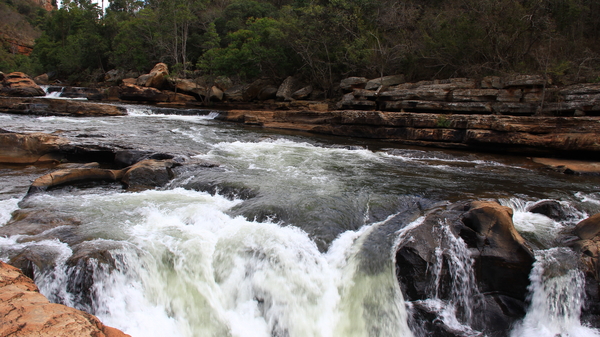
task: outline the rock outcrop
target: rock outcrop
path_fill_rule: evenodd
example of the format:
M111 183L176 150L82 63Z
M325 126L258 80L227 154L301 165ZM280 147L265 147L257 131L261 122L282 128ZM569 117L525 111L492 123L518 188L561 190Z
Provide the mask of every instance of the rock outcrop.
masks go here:
M41 96L45 96L45 92L28 76L21 72L14 72L4 76L4 78L2 81L2 87L0 90L0 96L29 97Z
M50 303L44 296L40 294L38 289L31 279L27 277L18 269L0 261L0 312L2 312L2 320L0 324L0 336L38 336L43 337L76 336L87 337L91 336L100 337L122 337L129 336L118 330L104 325L98 318L85 312L62 305Z
M375 139L412 145L462 149L477 151L488 151L543 156L579 157L588 160L600 160L600 119L593 117L550 117L528 116L471 115L368 111L318 111L314 110L281 110L263 111L231 110L221 112L217 119L272 128L298 130L324 134Z
M72 116L79 117L102 116L117 116L126 115L126 110L121 107L76 100L49 99L47 98L28 98L6 97L0 97L0 113L36 115L45 116Z
M138 86L149 87L155 88L160 90L169 89L169 84L168 79L169 73L168 66L163 63L157 63L150 72L150 73L142 75L138 78L136 83Z
M363 78L352 77L342 81L340 87L348 93L338 104L338 109L349 109L416 112L457 114L546 115L571 116L576 115L600 115L600 85L595 83L579 84L561 88L553 86L542 75L519 75L508 77L487 77L481 80L462 78L404 83L402 76L391 76L368 81Z

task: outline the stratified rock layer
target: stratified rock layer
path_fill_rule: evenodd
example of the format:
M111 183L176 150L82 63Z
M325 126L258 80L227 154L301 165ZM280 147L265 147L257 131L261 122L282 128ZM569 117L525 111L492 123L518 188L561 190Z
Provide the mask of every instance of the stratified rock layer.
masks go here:
M0 311L2 318L0 322L0 336L13 336L18 337L22 336L51 337L74 337L79 336L84 337L122 337L129 336L118 330L104 325L93 315L63 305L50 303L39 291L37 287L31 279L27 277L18 269L0 261Z

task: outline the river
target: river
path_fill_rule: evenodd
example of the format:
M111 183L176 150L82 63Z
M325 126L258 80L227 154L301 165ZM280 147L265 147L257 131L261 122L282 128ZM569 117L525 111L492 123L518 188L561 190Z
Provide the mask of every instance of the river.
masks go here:
M213 120L217 112L178 111L139 106L127 106L129 115L120 117L85 118L0 115L0 128L12 131L55 133L79 142L108 143L120 147L176 154L187 163L178 169L176 178L163 188L128 193L119 184L92 184L59 188L24 198L31 181L48 171L47 167L0 166L0 225L6 224L14 210L45 210L64 218L77 219L77 224L57 227L36 235L23 234L0 238L0 259L7 261L26 250L52 257L46 265L36 267L35 282L49 299L94 313L106 324L136 336L426 336L411 323L410 303L405 302L397 282L392 251L409 229L418 226L428 209L455 201L491 199L513 208L516 229L536 247L536 263L531 278L531 304L525 319L512 329L512 336L600 336L600 332L580 322L580 309L585 303L583 277L577 269L555 277L544 271L573 263L570 251L559 247L561 235L581 220L600 211L600 177L566 175L542 169L525 158L406 147L358 139L328 137L234 125ZM112 263L95 262L92 280L82 296L72 284L82 271L68 261L80 247L109 250ZM466 301L473 286L468 253L464 253L464 243L451 241L458 258L455 268L463 276L457 286L457 301ZM527 211L527 206L541 200L556 200L572 211L567 220L558 222ZM440 314L447 324L453 324L462 336L482 336L463 319L454 317L449 303L439 303L434 295L426 305L441 305ZM385 239L374 236L389 218L408 210L416 215L397 228L386 229ZM375 244L380 254L364 254L364 246ZM219 166L193 165L197 162L212 162Z

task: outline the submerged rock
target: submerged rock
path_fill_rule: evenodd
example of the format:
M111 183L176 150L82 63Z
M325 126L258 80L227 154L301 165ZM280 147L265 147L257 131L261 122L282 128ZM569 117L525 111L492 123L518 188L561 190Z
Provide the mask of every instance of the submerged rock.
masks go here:
M0 311L3 316L0 325L0 336L38 336L42 337L59 336L73 336L120 337L129 336L118 330L104 325L96 316L63 305L50 303L39 291L37 287L31 279L27 277L18 269L0 261Z

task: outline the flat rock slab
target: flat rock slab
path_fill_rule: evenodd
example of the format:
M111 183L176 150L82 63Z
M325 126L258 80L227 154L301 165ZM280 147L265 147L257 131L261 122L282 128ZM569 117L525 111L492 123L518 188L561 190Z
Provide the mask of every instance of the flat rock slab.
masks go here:
M569 160L549 158L533 158L532 160L536 163L538 163L563 173L574 174L600 175L600 162L594 162L575 160Z
M67 116L82 117L105 116L120 116L128 114L124 108L111 105L95 103L84 101L79 101L59 99L39 98L9 97L0 97L0 113L52 116Z

